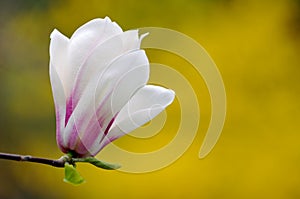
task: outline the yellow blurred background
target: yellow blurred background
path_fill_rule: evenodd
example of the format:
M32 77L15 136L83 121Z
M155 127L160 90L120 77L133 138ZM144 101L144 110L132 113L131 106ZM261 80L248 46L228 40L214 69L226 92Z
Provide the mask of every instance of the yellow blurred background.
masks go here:
M77 187L62 182L63 170L43 165L0 160L0 199L33 198L37 199L64 198L80 199L84 197L95 198L193 198L217 199L234 198L300 198L300 137L299 133L300 65L299 57L300 49L300 0L261 1L241 0L171 0L157 1L115 0L91 1L71 0L67 1L49 0L0 0L0 98L0 151L55 158L59 158L62 154L56 146L54 108L48 74L49 57L48 52L50 34L55 27L69 37L82 24L93 18L108 16L122 26L124 30L150 26L170 28L181 32L193 38L207 50L216 63L222 75L227 93L227 114L225 126L219 141L212 152L204 159L198 159L198 153L210 120L210 104L208 92L200 76L187 69L192 66L182 60L165 52L147 50L150 61L166 64L177 70L190 81L197 95L201 111L201 118L198 133L190 148L175 162L169 166L158 171L140 174L101 170L91 165L78 164L78 169L87 182ZM126 136L116 141L117 145L136 152L157 150L174 137L178 124L179 106L177 100L167 110L169 116L160 135L147 139L136 139Z

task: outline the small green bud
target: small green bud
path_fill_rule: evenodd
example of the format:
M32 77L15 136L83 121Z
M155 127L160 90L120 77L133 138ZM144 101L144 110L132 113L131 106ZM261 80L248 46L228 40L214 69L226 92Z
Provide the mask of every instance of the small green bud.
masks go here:
M79 173L74 166L69 164L70 163L65 163L65 175L64 182L71 183L69 184L78 185L83 183L86 181L83 178Z

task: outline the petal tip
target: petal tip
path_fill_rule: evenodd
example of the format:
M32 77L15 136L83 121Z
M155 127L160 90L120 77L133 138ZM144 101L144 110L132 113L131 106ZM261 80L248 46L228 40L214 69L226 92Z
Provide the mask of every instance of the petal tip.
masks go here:
M59 31L56 29L55 29L51 32L50 37L51 40L54 36L55 37L58 33L59 35Z
M111 23L111 21L110 17L107 16L103 19L110 21Z
M167 95L168 100L167 107L169 105L174 101L176 93L175 95L175 91L174 91L171 89L167 89L168 94Z

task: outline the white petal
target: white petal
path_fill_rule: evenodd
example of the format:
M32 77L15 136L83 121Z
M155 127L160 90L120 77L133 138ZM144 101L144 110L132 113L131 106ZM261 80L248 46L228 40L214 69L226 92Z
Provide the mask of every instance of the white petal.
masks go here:
M73 105L76 106L84 90L89 83L94 77L98 77L102 74L104 69L115 60L122 56L130 51L138 49L140 44L138 33L135 29L134 31L128 31L121 34L115 36L107 40L103 43L94 48L90 55L86 58L82 65L79 69L77 73L76 79L73 80L74 86L72 93Z
M113 116L122 109L121 108L129 101L129 99L133 96L135 92L146 84L148 80L149 76L149 62L144 50L136 50L123 55L115 60L109 65L98 79L99 80L98 85L95 96L96 104L99 104L108 93L112 94L107 107L111 111ZM106 90L106 94L104 94Z
M79 28L75 31L70 40L70 44L68 53L69 65L70 66L67 79L69 80L68 84L71 88L80 68L88 58L93 51L94 51L95 47L100 45L104 42L110 38L122 33L122 29L115 23L111 22L111 21L108 17L104 19L95 19L90 21ZM93 66L96 67L98 66Z
M50 63L50 78L53 96L54 100L56 116L56 137L57 142L60 147L65 147L66 145L66 141L63 137L63 135L65 124L65 118L66 108L65 101L66 99L62 82L55 68L51 62Z
M65 77L65 73L67 69L68 65L68 59L67 55L68 51L69 39L62 34L57 30L56 29L51 33L50 38L51 38L49 51L50 53L50 58L51 66L49 67L54 67L57 74L63 85L64 86L65 81L66 83Z
M77 37L84 37L88 36L92 39L93 38L97 40L105 40L115 34L119 34L119 33L123 32L120 26L114 22L113 23L109 17L105 17L104 19L100 18L98 18L91 20L80 27L74 32L71 38L73 41L73 39L77 39Z
M146 123L152 119L156 116L162 111L170 104L171 104L174 99L175 95L174 91L159 86L147 85L140 89L121 110L117 116L107 135L105 140L101 143L101 147L103 147L110 142L120 137L125 134L130 132Z
M60 147L66 147L66 141L63 137L63 135L65 124L66 103L65 86L65 73L67 66L68 68L67 61L67 52L69 41L70 40L58 31L54 30L49 37L51 38L49 51L50 53L50 62L49 71L52 90L54 100L56 116L56 130L57 142Z

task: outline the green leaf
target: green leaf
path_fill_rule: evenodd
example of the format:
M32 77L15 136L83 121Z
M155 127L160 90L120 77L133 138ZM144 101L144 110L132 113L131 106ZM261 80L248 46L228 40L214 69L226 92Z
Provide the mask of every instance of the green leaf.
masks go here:
M93 157L89 157L85 158L73 158L73 161L76 162L86 162L92 164L97 167L108 170L115 170L121 167L119 164L115 164L109 163L102 161L99 160Z
M86 181L83 178L76 169L76 168L72 167L74 166L69 164L70 163L65 163L65 175L64 182L66 182L74 185L78 185L83 183Z

